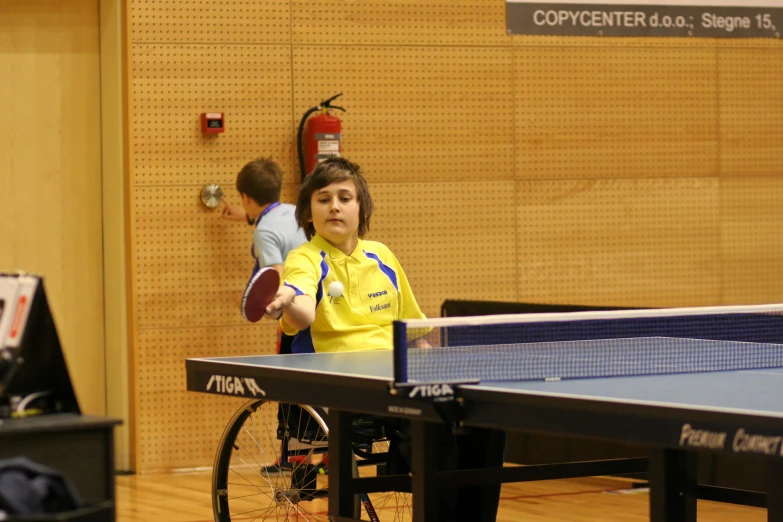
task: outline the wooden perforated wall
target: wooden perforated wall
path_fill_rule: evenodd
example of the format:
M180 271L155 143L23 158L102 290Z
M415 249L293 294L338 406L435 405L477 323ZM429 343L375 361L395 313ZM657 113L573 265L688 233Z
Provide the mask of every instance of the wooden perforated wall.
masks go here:
M101 93L99 2L95 0L11 0L0 2L0 94L4 122L0 127L0 192L5 195L0 210L0 271L22 270L42 275L47 295L69 371L82 411L95 415L107 414L104 312L105 279L102 242L101 107L97 101Z
M200 186L218 182L235 202L234 175L245 162L261 154L273 156L286 170L284 201L293 201L297 188L296 129L304 110L341 91L344 154L364 167L376 205L370 237L388 244L402 262L425 313L436 316L445 298L625 306L687 306L783 301L783 90L783 46L777 41L757 40L507 37L504 0L389 0L385 2L326 0L133 0L129 1L131 257L133 265L136 467L141 471L210 465L217 439L237 402L185 392L184 358L274 351L274 325L244 323L238 311L239 296L251 270L249 227L225 221L199 204ZM207 111L226 112L226 133L208 139L200 134L198 116Z

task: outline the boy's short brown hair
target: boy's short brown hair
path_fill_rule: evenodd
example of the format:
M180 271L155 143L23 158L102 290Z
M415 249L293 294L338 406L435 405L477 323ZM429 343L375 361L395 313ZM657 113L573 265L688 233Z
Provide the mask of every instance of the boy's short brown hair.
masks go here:
M371 217L373 210L373 204L366 181L361 170L360 166L344 158L330 158L318 164L311 174L306 177L300 189L296 209L296 218L299 225L305 233L308 240L315 236L315 230L310 220L312 216L311 205L311 198L313 193L333 183L352 180L355 185L360 208L358 235L361 239L369 230Z
M237 176L236 187L239 193L246 195L260 205L265 205L279 201L280 197L283 175L282 170L278 164L270 158L259 157L245 165L240 171Z

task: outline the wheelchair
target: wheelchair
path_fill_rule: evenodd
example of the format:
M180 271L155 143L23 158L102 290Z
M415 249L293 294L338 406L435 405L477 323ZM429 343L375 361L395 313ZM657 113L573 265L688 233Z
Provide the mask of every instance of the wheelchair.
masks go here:
M215 456L212 478L212 497L215 522L246 521L328 521L328 428L326 411L317 408L253 399L241 406L232 417L223 433ZM378 417L357 415L354 419L352 445L354 456L354 477L379 476L386 472L387 456L393 430ZM383 522L412 521L411 494L402 492L369 493L369 501L378 519L368 514L358 494L354 498L354 518Z

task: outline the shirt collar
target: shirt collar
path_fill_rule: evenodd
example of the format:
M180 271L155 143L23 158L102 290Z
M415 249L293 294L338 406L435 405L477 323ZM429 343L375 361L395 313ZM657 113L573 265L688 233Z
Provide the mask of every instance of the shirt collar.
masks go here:
M357 239L357 244L351 256L347 256L340 250L318 234L315 234L311 240L311 243L324 252L331 258L335 260L342 260L348 257L356 259L361 259L361 255L363 251L363 239Z

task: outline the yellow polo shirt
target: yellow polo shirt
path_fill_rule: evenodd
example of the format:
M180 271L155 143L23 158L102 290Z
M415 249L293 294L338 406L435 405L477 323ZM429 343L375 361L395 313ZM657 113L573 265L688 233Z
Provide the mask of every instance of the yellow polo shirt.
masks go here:
M308 242L291 251L285 261L282 276L283 283L295 289L298 295L309 295L316 304L315 320L307 330L299 331L282 319L280 323L284 332L289 335L296 335L292 349L294 353L353 351L393 348L392 322L397 319L424 318L412 292L410 285L397 259L387 247L379 242L359 240L353 254L347 256L317 234ZM327 295L328 285L334 281L339 281L344 285L343 295L335 298Z

